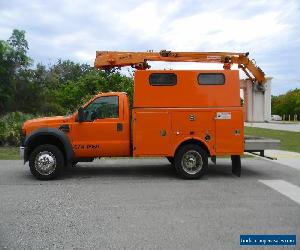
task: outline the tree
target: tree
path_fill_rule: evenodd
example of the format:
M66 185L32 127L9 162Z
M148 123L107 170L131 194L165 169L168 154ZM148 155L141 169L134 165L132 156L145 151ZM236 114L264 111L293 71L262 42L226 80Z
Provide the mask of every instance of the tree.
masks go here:
M15 95L18 88L20 84L24 84L24 80L23 82L22 79L19 79L19 72L26 69L31 64L32 60L27 56L28 44L25 38L25 31L22 31L15 29L12 33L11 37L6 41L1 40L0 43L0 107L0 114L17 109L16 108L16 100Z
M277 96L272 96L272 114L277 114L282 116L285 115L289 115L294 116L292 115L297 114L298 117L300 117L300 89L296 89L289 91L285 94Z
M91 68L83 74L77 79L75 81L69 80L61 84L54 94L56 102L59 106L66 108L66 111L71 112L75 111L75 110L91 98L96 94L100 92L120 91L127 92L130 100L132 100L133 88L133 83L132 79L117 72L115 73L109 73Z
M36 115L61 114L75 110L86 101L98 92L119 91L127 92L132 102L133 84L132 77L127 77L121 74L116 70L108 72L100 71L86 64L82 64L67 60L60 59L53 65L47 67L42 64L38 64L34 67L32 67L33 60L26 55L29 48L28 43L25 37L25 31L14 29L11 36L7 41L0 41L0 115L8 112L19 111Z
M12 95L12 89L11 85L12 81L13 71L11 56L13 48L5 41L1 40L0 43L0 114L4 113L5 108L10 99Z
M7 41L9 45L13 48L12 52L12 56L11 58L13 62L16 71L17 70L21 68L25 68L31 64L32 60L32 59L27 56L27 52L29 48L27 40L25 38L25 31L16 29L14 29L11 36Z

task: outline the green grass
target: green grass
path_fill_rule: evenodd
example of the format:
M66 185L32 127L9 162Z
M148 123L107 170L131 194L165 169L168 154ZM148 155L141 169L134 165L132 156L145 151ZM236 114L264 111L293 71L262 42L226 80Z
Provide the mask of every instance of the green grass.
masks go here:
M261 128L251 127L245 127L245 135L252 135L261 137L265 137L274 139L278 139L282 142L281 143L280 149L283 150L289 151L298 152L300 153L300 132L294 132L278 130L274 130Z
M19 154L19 148L15 147L0 147L0 160L18 160L20 159Z

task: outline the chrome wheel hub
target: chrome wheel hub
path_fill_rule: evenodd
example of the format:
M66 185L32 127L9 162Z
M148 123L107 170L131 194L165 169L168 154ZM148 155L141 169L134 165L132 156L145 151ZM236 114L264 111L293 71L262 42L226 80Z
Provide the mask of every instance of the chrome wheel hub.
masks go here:
M196 151L195 150L191 150L189 151L188 151L184 154L182 159L181 164L185 172L186 172L189 174L195 174L199 172L202 169L203 163L201 155Z
M56 159L54 155L51 152L45 151L38 153L35 159L35 167L36 171L42 175L49 175L53 173L56 167Z

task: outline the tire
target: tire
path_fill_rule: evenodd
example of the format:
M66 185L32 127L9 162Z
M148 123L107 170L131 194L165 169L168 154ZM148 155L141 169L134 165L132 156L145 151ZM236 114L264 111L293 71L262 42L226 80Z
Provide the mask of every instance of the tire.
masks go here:
M166 157L168 161L169 161L171 165L174 165L174 157Z
M31 173L38 179L41 180L50 180L56 178L61 172L64 166L64 158L62 153L56 146L48 144L44 144L37 147L31 152L29 159L29 165Z
M207 169L208 163L208 156L205 150L204 150L199 146L195 144L188 144L183 146L176 152L176 153L174 161L175 161L175 167L177 172L182 178L187 179L197 179L203 176L205 173Z

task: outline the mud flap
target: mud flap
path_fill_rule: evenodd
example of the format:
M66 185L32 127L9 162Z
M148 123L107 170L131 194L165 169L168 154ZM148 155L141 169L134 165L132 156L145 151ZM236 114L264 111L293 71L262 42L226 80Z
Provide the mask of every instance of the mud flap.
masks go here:
M232 167L232 173L235 175L239 177L241 176L241 160L240 155L231 155Z
M212 164L213 162L216 166L216 156L211 156L211 157Z

